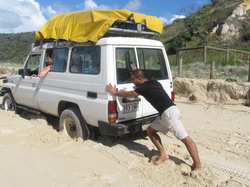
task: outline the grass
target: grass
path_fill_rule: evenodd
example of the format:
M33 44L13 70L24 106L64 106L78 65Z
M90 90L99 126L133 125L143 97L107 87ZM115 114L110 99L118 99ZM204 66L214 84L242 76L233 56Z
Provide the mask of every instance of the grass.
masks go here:
M220 65L216 65L214 73L214 79L223 79L228 81L231 80L239 82L247 82L248 80L248 66L244 66L224 65L226 66ZM181 77L192 78L209 79L210 77L210 69L211 65L207 63L200 62L196 62L196 63L189 64L185 64L184 63ZM171 68L173 77L177 76L178 78L178 66L173 66L172 64Z
M198 49L185 51L181 51L180 56L183 59L182 64L182 73L181 77L194 78L209 79L210 77L211 62L215 62L214 79L222 79L230 81L247 82L248 80L248 72L250 71L248 66L250 54L245 52L235 51L232 50L227 53L226 51L218 50L207 48L206 59L206 63L203 62L203 49ZM178 76L178 61L175 55L169 55L169 60L172 71L173 76Z

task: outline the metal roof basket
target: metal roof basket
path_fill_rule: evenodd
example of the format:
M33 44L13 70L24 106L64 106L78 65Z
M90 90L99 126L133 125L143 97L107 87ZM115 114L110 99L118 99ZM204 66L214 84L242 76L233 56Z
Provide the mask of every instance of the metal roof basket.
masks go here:
M133 36L140 37L138 36L145 37L150 37L154 36L159 35L159 33L151 30L147 28L145 24L141 23L136 23L132 21L119 21L121 20L117 21L113 24L105 35L106 36Z

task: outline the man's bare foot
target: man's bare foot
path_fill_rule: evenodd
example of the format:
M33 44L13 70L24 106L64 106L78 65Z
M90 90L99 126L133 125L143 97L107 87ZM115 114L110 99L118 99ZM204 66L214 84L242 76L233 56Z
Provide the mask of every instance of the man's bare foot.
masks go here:
M162 163L166 160L170 158L169 157L168 155L163 155L165 156L161 156L157 158L154 162L155 165L158 165Z
M192 170L198 170L202 168L201 164L195 165L193 164L191 167Z

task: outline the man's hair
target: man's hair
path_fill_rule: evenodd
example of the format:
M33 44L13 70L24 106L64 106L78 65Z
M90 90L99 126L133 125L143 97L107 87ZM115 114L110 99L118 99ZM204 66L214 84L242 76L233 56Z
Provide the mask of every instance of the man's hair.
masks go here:
M52 58L53 52L53 50L47 50L47 57L48 57Z
M131 75L132 75L137 78L141 78L145 79L146 78L144 73L143 70L139 69L137 69L133 71L132 70Z

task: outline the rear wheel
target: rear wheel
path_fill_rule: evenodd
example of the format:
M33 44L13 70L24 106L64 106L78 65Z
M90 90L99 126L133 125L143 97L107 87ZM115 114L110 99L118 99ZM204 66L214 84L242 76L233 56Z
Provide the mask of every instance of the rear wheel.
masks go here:
M12 93L5 93L3 98L2 101L2 106L3 110L8 111L16 111L16 104L14 99L12 95L10 94Z
M90 139L89 138L90 133L86 123L80 112L78 108L70 108L65 110L64 110L60 116L59 125L60 131L62 131L67 135L71 137L72 139L76 139L80 138L84 140Z

